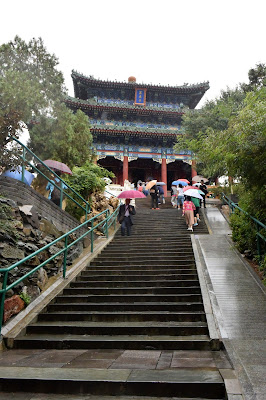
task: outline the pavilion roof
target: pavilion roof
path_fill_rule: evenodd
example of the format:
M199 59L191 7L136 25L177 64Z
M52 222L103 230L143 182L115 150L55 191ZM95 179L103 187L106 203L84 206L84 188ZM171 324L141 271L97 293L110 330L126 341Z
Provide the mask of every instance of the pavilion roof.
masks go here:
M209 81L190 85L185 84L180 86L174 86L155 84L150 84L131 82L124 82L112 81L96 79L92 76L86 76L77 72L73 70L71 75L74 82L80 82L90 87L115 88L145 88L163 92L167 93L178 94L195 94L195 93L199 94L201 98L206 91L210 88Z
M92 125L91 130L93 133L111 135L131 136L154 137L162 137L175 138L178 134L182 134L183 133L178 130L156 129L150 129L138 127L131 128L129 127L114 127L102 126Z
M84 100L67 96L64 101L66 105L73 109L80 109L84 111L95 110L114 112L115 111L131 113L141 115L147 115L151 114L158 115L165 115L175 117L181 116L184 114L184 110L170 109L165 109L157 107L132 105L124 104L117 104L97 103L94 99Z

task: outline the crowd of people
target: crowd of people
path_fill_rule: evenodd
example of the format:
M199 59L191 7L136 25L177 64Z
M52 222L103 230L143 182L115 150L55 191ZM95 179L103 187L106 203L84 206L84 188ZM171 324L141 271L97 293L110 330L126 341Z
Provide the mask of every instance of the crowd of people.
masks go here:
M188 231L193 231L193 227L199 226L200 219L199 214L199 210L202 206L202 202L205 209L206 207L206 196L208 191L207 187L202 179L199 188L201 194L202 200L196 197L186 195L183 186L180 182L177 187L177 185L172 185L171 190L171 203L174 208L182 209L182 214L185 218L186 223Z
M202 206L206 208L205 198L208 192L208 190L203 180L202 180L198 188L201 193L201 198L194 197L186 194L184 187L180 182L178 185L172 185L171 190L171 203L173 207L182 210L182 216L184 216L188 231L193 231L193 227L199 226L200 221L199 210ZM158 210L161 203L165 203L163 184L151 179L146 183L139 181L137 184L137 190L141 192L146 196L150 195L151 201L151 209L155 209ZM121 225L121 233L124 237L126 232L129 237L131 233L131 227L133 224L131 216L136 214L135 208L130 204L130 200L128 198L125 204L121 205L119 211L118 220Z

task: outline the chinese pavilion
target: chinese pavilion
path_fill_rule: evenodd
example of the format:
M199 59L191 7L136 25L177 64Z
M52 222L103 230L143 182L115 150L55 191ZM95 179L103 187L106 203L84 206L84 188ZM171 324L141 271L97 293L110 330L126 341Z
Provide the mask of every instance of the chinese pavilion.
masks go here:
M172 86L166 86L147 84L139 84L134 77L129 77L128 82L106 81L96 79L92 76L86 77L72 70L75 98L69 97L65 100L67 106L74 111L80 109L90 117L91 129L93 136L93 147L97 157L98 164L114 172L116 176L114 183L123 184L125 179L135 183L139 180L145 181L150 177L167 183L168 189L173 180L180 178L190 179L197 173L193 169L193 161L189 152L175 153L173 148L177 135L181 134L181 119L186 109L194 109L204 94L209 88L209 82L194 85Z

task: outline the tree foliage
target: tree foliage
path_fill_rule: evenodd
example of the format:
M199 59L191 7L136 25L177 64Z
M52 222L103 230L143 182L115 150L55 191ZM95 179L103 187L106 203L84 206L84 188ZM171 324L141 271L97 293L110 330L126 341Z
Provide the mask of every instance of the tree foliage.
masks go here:
M31 119L35 116L46 114L50 112L54 105L54 103L60 99L65 91L63 75L56 68L58 64L57 58L46 51L42 39L31 39L28 44L17 35L14 40L0 46L0 143L1 150L0 161L2 166L8 167L15 163L16 159L14 149L10 150L9 145L13 136L17 136Z
M88 117L80 110L75 114L62 103L56 106L53 113L53 117L42 116L33 126L30 130L30 139L29 146L34 153L41 159L54 159L65 163L71 168L82 165L87 161L91 160L91 152L92 136L90 132L89 121Z
M41 38L37 39L33 38L28 43L16 36L14 40L0 46L0 144L3 149L1 156L1 166L10 167L16 163L16 155L14 149L9 147L9 142L20 133L22 126L28 127L30 135L30 148L42 159L52 158L66 163L71 167L76 165L80 166L91 157L90 152L92 137L90 133L88 119L86 115L80 111L75 114L62 103L63 97L66 92L62 73L57 70L59 62L55 55L51 54L47 51Z
M266 188L265 183L266 165L265 160L266 138L266 65L260 64L249 71L249 84L241 84L236 89L223 91L218 99L212 102L208 102L200 111L188 111L183 119L183 128L184 134L177 139L176 150L190 150L197 161L197 171L210 176L219 176L225 174L237 178L241 183L244 190L240 197L239 205L248 213L265 224L266 220ZM233 237L240 251L247 249L253 254L257 252L256 237L256 224L244 213L239 212L233 215L231 222L233 230Z
M81 167L73 167L73 175L69 175L67 178L67 181L73 189L83 197L83 198L88 199L93 192L97 190L102 191L105 187L105 181L102 179L105 177L113 178L115 175L111 172L100 166L89 162L87 162Z

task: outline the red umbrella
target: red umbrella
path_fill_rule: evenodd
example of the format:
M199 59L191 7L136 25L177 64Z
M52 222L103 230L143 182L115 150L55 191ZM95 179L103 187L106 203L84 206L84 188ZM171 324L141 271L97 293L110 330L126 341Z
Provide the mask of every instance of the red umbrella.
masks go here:
M146 196L141 192L133 190L128 190L121 192L117 197L122 199L126 199L141 198L146 198Z
M72 175L72 172L69 167L65 164L61 162L53 160L45 160L44 162L49 168L60 171L60 172Z
M179 179L177 180L185 182L189 184L191 182L186 179Z

